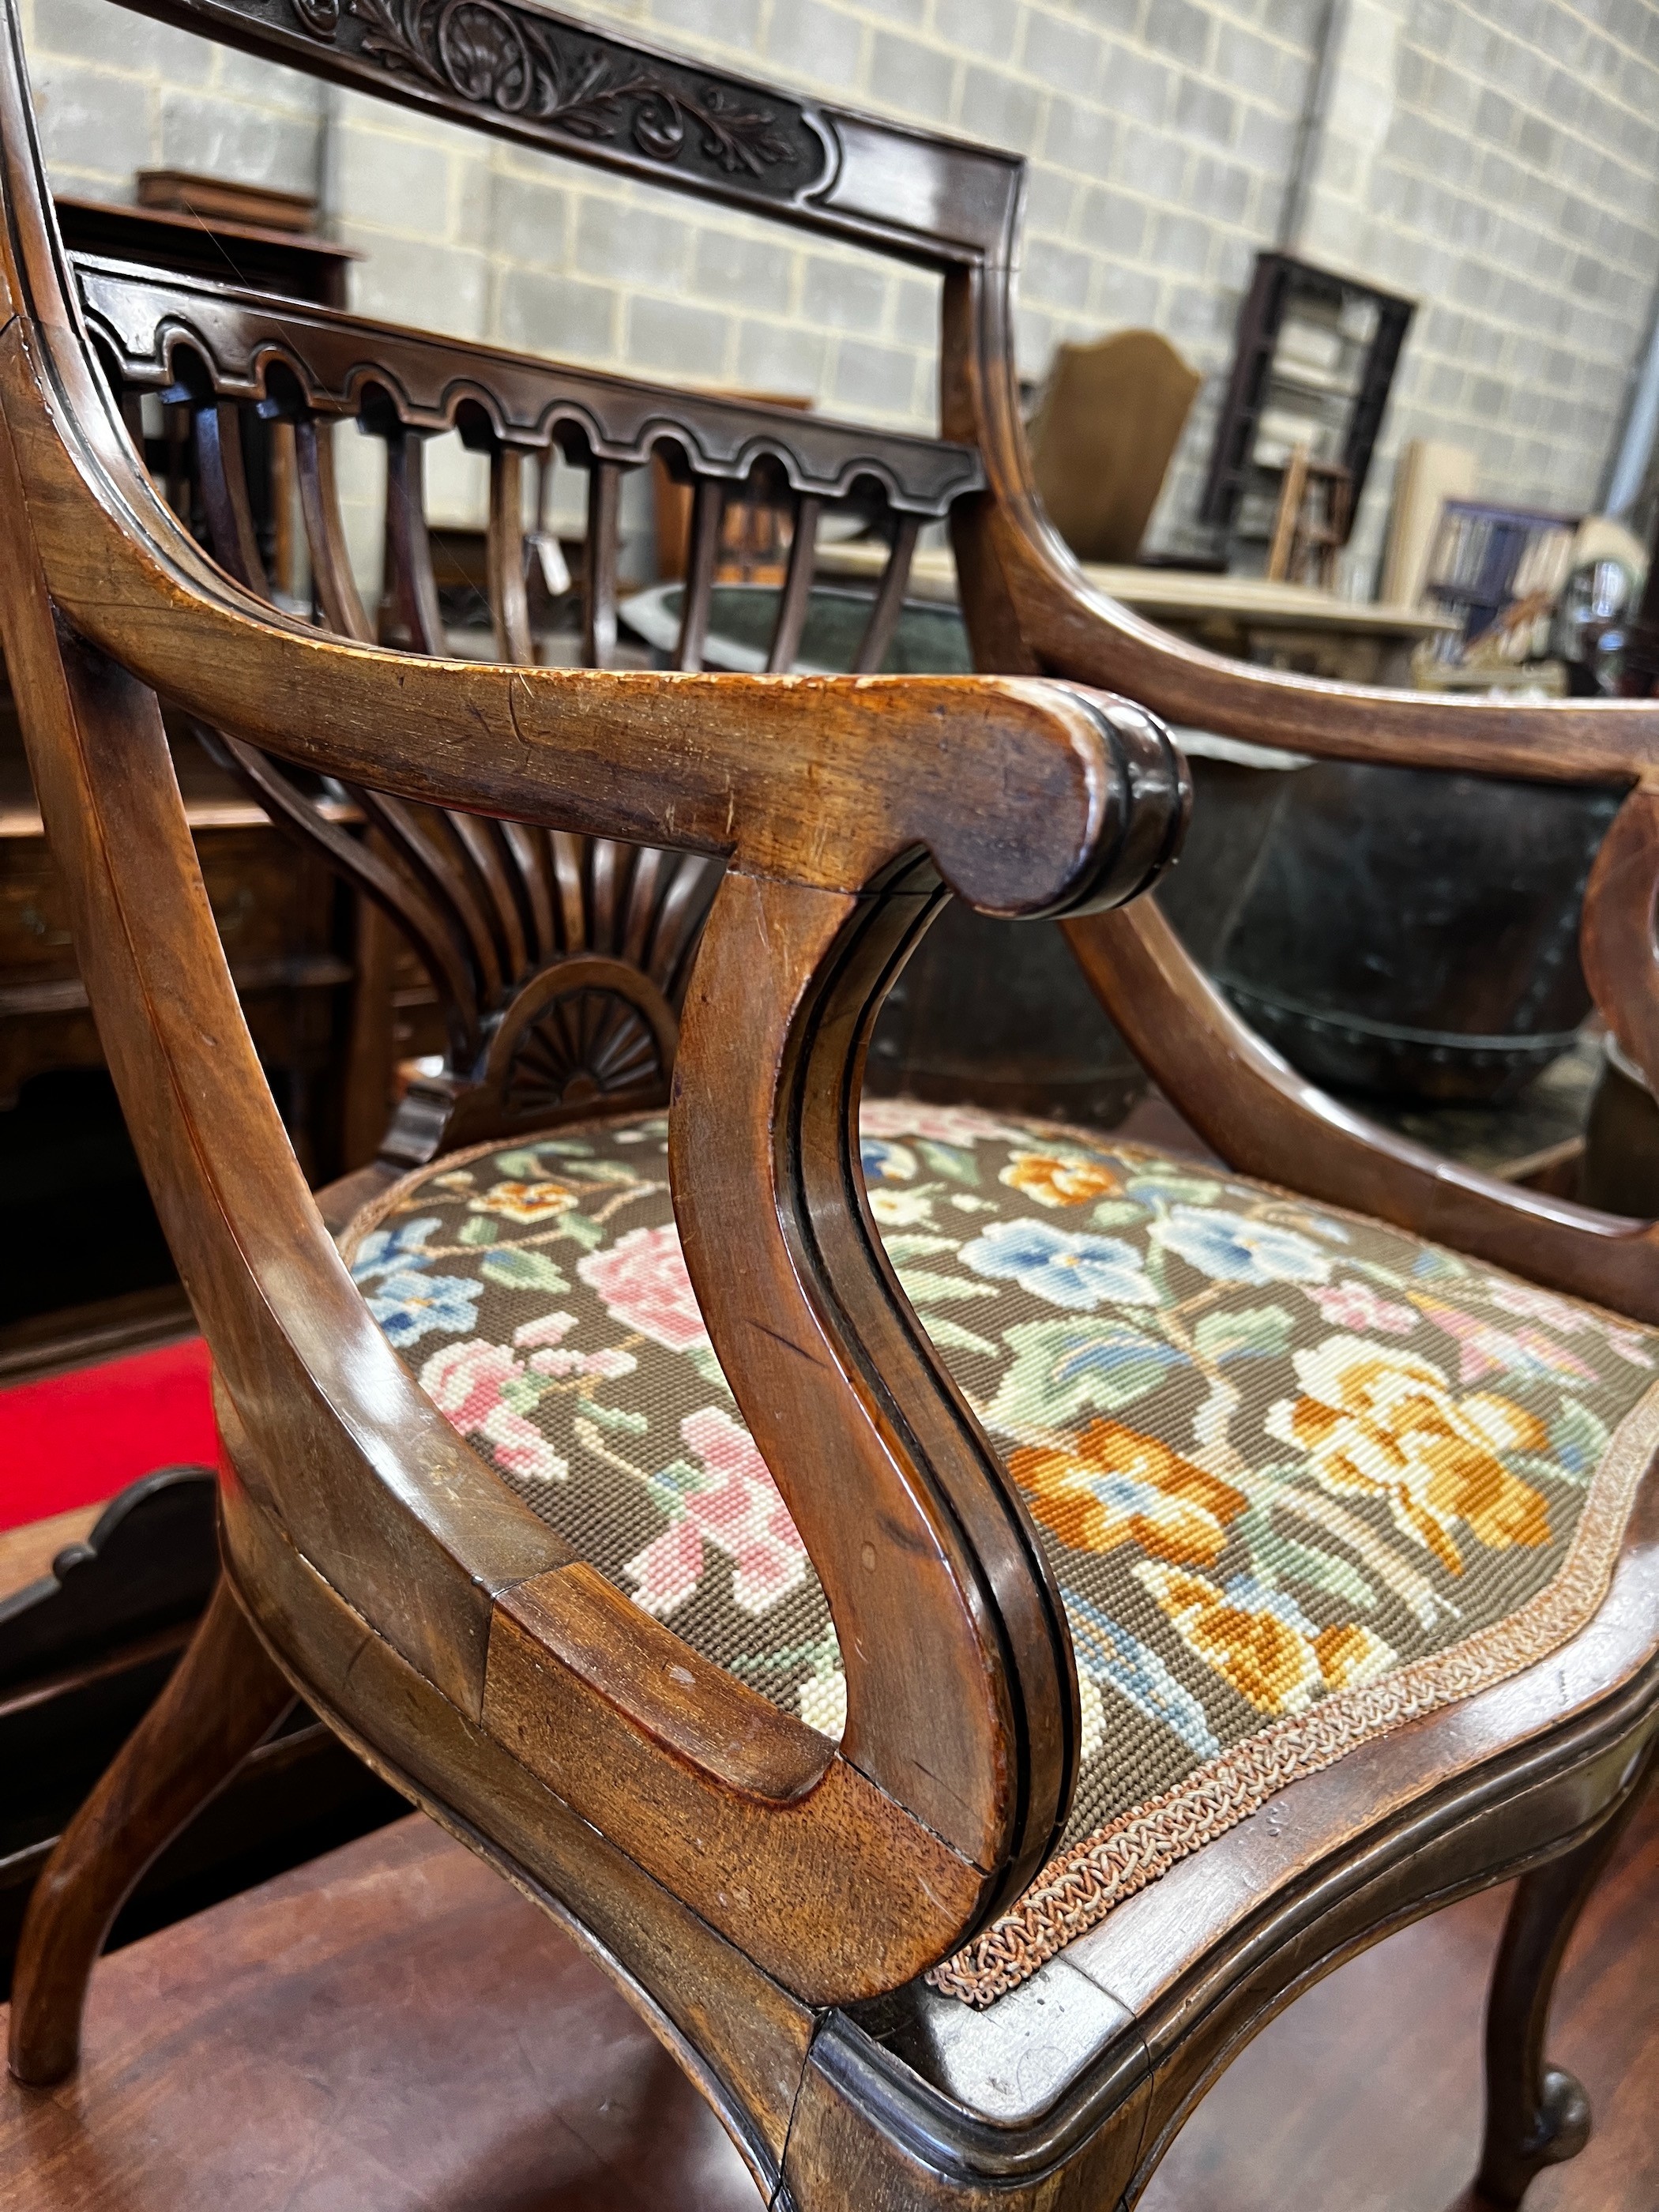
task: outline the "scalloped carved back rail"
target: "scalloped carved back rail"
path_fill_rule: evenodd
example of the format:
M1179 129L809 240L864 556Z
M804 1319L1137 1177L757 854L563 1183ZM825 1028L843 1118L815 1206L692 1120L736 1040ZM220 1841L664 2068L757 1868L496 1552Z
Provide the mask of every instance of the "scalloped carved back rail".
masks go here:
M331 630L367 641L375 635L348 561L331 440L348 423L384 441L386 464L383 632L417 653L448 655L424 493L428 441L449 435L489 459L488 585L495 658L529 665L539 658L526 577L537 548L526 523L530 472L539 520L557 466L586 474L579 661L604 668L616 658L623 479L660 454L694 496L677 667L702 667L727 502L752 498L786 510L788 559L768 659L774 671L793 665L808 608L819 517L839 505L880 520L890 548L856 659L859 672L878 670L894 634L919 529L984 485L978 454L959 445L854 428L781 408L688 394L375 324L341 313L87 257L74 263L83 308L143 450L142 394L188 421L195 483L169 466L168 493L223 568L263 597L274 592L251 501L244 434L254 417L290 437L315 614ZM296 779L252 746L204 732L277 820L315 847L393 919L431 978L446 1019L447 1067L409 1088L384 1147L386 1158L414 1164L450 1146L590 1111L596 1097L617 1105L665 1100L683 993L719 869L696 858L483 819L356 791L373 835L359 839L327 820Z

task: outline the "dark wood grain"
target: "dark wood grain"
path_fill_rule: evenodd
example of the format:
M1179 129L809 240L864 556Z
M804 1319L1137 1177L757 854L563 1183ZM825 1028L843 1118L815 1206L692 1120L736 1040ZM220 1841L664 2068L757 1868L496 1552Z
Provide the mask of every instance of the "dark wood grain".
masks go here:
M128 2212L287 2212L298 2170L314 2212L401 2212L412 2188L440 2212L744 2212L762 2200L715 2120L625 2002L564 1936L471 1855L413 1819L126 1951L100 1972L88 2013L86 2057L75 2087L48 2097L0 2081L0 2154L13 2212L104 2212L114 2195ZM1141 2202L1146 2212L1440 2212L1474 2160L1480 2124L1480 2010L1510 1892L1499 1887L1402 1930L1312 1989L1249 2046L1189 2122ZM1582 2159L1537 2185L1538 2212L1650 2212L1659 2182L1650 2087L1659 2053L1659 1796L1651 1796L1582 1919L1562 1972L1556 2048L1592 2090L1598 2128ZM210 2139L199 2125L204 2100L223 2117Z

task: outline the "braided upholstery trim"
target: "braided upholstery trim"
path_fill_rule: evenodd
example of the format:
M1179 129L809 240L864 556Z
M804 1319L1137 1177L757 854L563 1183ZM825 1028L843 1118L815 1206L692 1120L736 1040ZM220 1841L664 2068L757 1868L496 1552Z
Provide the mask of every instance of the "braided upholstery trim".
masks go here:
M1306 1713L1288 1717L1199 1768L1187 1781L1121 1816L1049 1863L1015 1908L926 1978L935 1988L977 2007L985 2007L1029 1978L1042 1964L1179 1861L1231 1828L1293 1782L1328 1766L1360 1745L1449 1704L1488 1690L1542 1660L1582 1630L1607 1594L1639 1483L1659 1450L1659 1386L1654 1387L1621 1422L1596 1473L1567 1558L1553 1583L1507 1619L1371 1685L1334 1694Z

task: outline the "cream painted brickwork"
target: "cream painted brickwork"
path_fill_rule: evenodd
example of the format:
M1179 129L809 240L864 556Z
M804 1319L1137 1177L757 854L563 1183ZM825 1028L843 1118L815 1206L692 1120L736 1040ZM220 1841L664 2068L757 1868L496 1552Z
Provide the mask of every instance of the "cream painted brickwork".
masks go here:
M1427 435L1471 447L1480 459L1481 489L1524 502L1577 511L1594 503L1604 488L1608 453L1620 429L1632 368L1651 328L1659 262L1659 9L1650 0L1352 0L1329 126L1319 149L1301 247L1310 258L1358 272L1421 301L1355 541L1360 567L1366 568L1382 543L1393 459L1403 439Z
M933 421L937 286L916 272L465 132L223 52L96 0L31 0L30 43L49 161L64 187L125 198L136 167L167 162L320 192L332 233L366 255L354 274L355 303L368 312L594 363L704 383L810 395L826 408L891 424ZM1328 128L1316 143L1301 244L1310 255L1424 297L1359 536L1367 562L1379 544L1393 453L1404 435L1442 435L1475 444L1492 490L1576 506L1595 497L1632 360L1646 337L1659 257L1659 0L1349 0ZM586 0L575 13L788 86L1027 151L1033 161L1018 331L1023 373L1040 376L1055 342L1146 323L1167 333L1207 378L1153 530L1164 543L1188 542L1241 291L1257 247L1278 241L1326 0ZM375 566L372 441L347 443L355 556ZM434 511L459 520L477 514L482 473L459 455L437 472Z

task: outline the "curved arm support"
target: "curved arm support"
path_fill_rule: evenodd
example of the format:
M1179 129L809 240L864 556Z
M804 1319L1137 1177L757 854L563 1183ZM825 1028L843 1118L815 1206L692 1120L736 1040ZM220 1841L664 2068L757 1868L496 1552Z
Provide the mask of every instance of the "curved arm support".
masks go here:
M1249 665L1204 650L1148 622L1093 588L1044 514L1034 487L1018 405L1012 322L1012 270L993 260L954 270L945 281L941 426L946 436L979 445L989 489L952 509L952 528L963 598L980 666L1048 672L1126 693L1176 724L1198 725L1239 739L1335 758L1563 781L1627 782L1659 766L1659 703L1649 701L1567 701L1522 705L1338 684Z
M1594 1299L1641 1321L1659 1323L1659 1225L1613 1217L1497 1181L1379 1128L1309 1084L1241 1021L1196 964L1152 900L1131 908L1066 924L1073 950L1101 1002L1144 1066L1214 1151L1233 1168L1322 1200L1375 1216L1562 1291Z
M717 896L685 1007L671 1126L671 1172L688 1266L717 1352L823 1583L842 1645L849 1698L842 1755L974 1862L1024 1886L1064 1823L1076 1765L1076 1688L1064 1613L1027 1517L884 1260L857 1167L856 1105L865 1041L888 984L940 902L931 883L858 902L728 874Z

